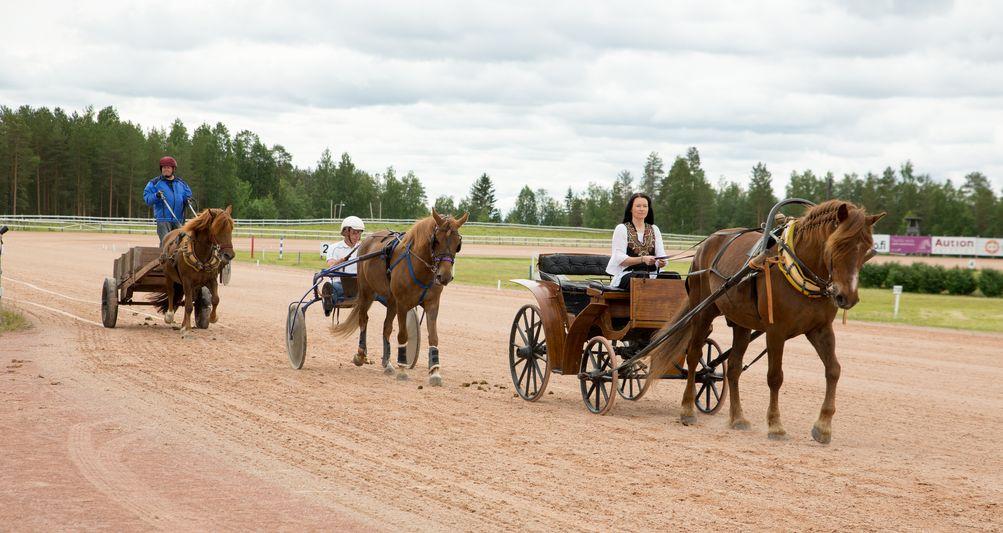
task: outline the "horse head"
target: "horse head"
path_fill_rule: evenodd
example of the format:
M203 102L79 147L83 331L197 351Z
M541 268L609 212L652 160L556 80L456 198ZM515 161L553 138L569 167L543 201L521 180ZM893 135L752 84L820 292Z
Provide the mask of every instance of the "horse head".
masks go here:
M227 263L235 257L234 249L232 243L232 233L234 226L234 222L232 216L232 205L228 205L225 209L212 209L208 210L212 217L210 228L210 233L213 243L219 246L221 255L224 263Z
M832 201L836 205L829 222L820 224L820 228L829 230L824 236L825 240L822 255L823 262L828 267L830 282L829 295L835 305L842 309L850 309L859 302L858 285L859 273L864 263L874 256L872 230L874 224L887 214L867 215L864 209L847 202ZM824 209L830 201L816 207ZM810 221L811 210L806 217Z
M460 251L462 244L462 238L459 229L468 219L468 212L457 218L446 215L440 215L433 207L432 214L432 219L434 223L434 228L429 239L430 252L435 273L435 282L444 286L449 284L453 279L453 267L456 254Z

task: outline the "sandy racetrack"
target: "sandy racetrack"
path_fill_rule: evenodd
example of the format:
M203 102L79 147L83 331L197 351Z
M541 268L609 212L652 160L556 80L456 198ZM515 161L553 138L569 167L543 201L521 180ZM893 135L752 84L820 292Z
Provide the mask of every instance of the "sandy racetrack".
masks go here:
M838 352L842 365L832 445L817 445L808 434L824 395L822 365L803 338L788 343L781 408L790 439L778 443L765 439L766 361L755 364L742 379L744 408L754 427L749 433L725 429L726 413L702 417L695 428L678 424L680 383L665 382L637 403L618 401L609 417L586 413L573 377L553 376L547 396L533 405L514 397L505 352L513 312L531 300L529 293L460 286L446 288L440 324L444 388L422 388L424 355L410 382L398 383L373 366L353 367L354 342L338 343L328 333L320 309L310 310L307 362L301 372L289 368L282 339L286 305L307 288L308 271L236 264L231 285L223 289L219 324L184 341L145 307L120 308L118 329L99 326L99 286L126 244L149 244L149 237L11 233L4 238L4 299L32 317L34 330L0 337L0 523L11 529L294 529L632 530L705 527L837 530L846 529L1000 529L1003 497L1003 336L857 323L837 327ZM713 335L724 347L731 343L722 323ZM484 380L486 391L460 385ZM368 345L381 346L372 327ZM374 321L382 320L382 307L375 306Z

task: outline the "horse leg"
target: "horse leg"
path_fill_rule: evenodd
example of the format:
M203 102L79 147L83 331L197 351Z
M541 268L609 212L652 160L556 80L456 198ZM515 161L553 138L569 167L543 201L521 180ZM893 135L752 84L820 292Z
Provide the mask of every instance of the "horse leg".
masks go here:
M779 398L779 392L783 382L782 361L785 337L780 333L767 332L768 366L767 380L770 390L770 400L767 414L768 430L768 438L775 440L786 438L786 433L780 421Z
M211 295L212 308L209 321L212 323L216 323L218 319L217 311L220 299L218 292L218 278L214 275L209 283L209 287L211 291Z
M406 372L407 362L406 352L407 346L408 334L406 326L407 309L400 305L396 310L399 331L398 332L398 352L397 357L398 367L397 380L404 381L409 379Z
M165 276L167 286L166 288L168 307L165 313L164 318L166 324L171 324L174 322L175 306L174 302L175 298L175 284L171 279Z
M429 376L429 386L442 386L442 378L440 372L438 342L437 325L438 301L431 302L423 306L425 311L425 317L427 321L428 340Z
M396 316L396 303L393 301L389 301L386 310L386 314L383 326L382 335L383 348L382 363L385 374L390 375L396 373L396 368L394 364L391 360L390 336L392 332L394 320Z
M702 354L702 349L710 333L710 322L714 319L705 312L694 317L693 332L687 352L687 380L681 406L680 420L683 425L692 425L696 423L695 408L695 377L699 368L699 360Z
M819 417L812 429L812 437L819 443L826 444L831 441L831 422L835 409L835 390L841 371L841 367L836 357L834 332L830 323L824 327L805 333L808 339L815 348L825 367L826 387L825 397Z
M186 338L191 326L191 318L194 307L194 298L195 288L193 283L186 279L183 282L185 313L181 328L181 334L182 338Z
M363 366L367 361L367 336L368 312L372 304L372 300L369 295L364 295L360 294L356 305L359 306L359 343L357 352L353 359L353 364L357 366Z
M727 378L728 382L730 398L729 424L732 429L747 430L752 426L744 416L740 401L739 388L739 379L742 373L743 358L751 339L751 330L735 325L733 325L733 341L728 360Z

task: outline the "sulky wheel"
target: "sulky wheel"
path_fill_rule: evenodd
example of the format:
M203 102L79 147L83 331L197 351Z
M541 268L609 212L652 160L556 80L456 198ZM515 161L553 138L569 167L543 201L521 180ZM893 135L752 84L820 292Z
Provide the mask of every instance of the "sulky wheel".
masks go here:
M212 307L212 295L209 287L202 287L197 291L194 301L194 306L195 324L198 329L206 329L209 327Z
M408 368L413 369L417 363L421 337L420 328L420 322L417 313L416 308L412 308L407 314L406 319L406 326L408 337L408 341L406 347L406 359Z
M229 284L231 277L232 262L228 262L219 270L219 280L221 284L225 286Z
M102 324L107 328L114 328L116 324L117 320L118 305L117 280L113 278L105 278L102 289L101 310Z
M518 394L526 401L536 401L544 394L550 375L551 369L542 318L539 308L532 304L526 304L515 315L510 334L509 362L513 383Z
M285 337L287 352L292 368L297 369L301 369L304 363L307 343L305 316L298 302L290 303L287 315L287 322L285 332Z
M713 339L708 339L699 362L695 384L696 391L695 402L697 409L706 414L715 414L723 405L728 393L726 377L727 373L727 362L723 361L717 368L711 368L710 363L722 354L720 346Z
M617 355L610 341L602 336L597 336L588 341L583 352L579 375L582 398L589 411L598 414L606 414L611 408L617 395L616 391L618 378L617 367L619 363Z

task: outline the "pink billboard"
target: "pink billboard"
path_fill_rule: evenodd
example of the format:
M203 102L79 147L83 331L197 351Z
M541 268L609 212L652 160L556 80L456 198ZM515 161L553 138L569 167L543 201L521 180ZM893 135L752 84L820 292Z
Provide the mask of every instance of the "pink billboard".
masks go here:
M930 236L906 236L892 235L890 238L890 245L889 252L895 254L930 254L932 249L932 241Z

